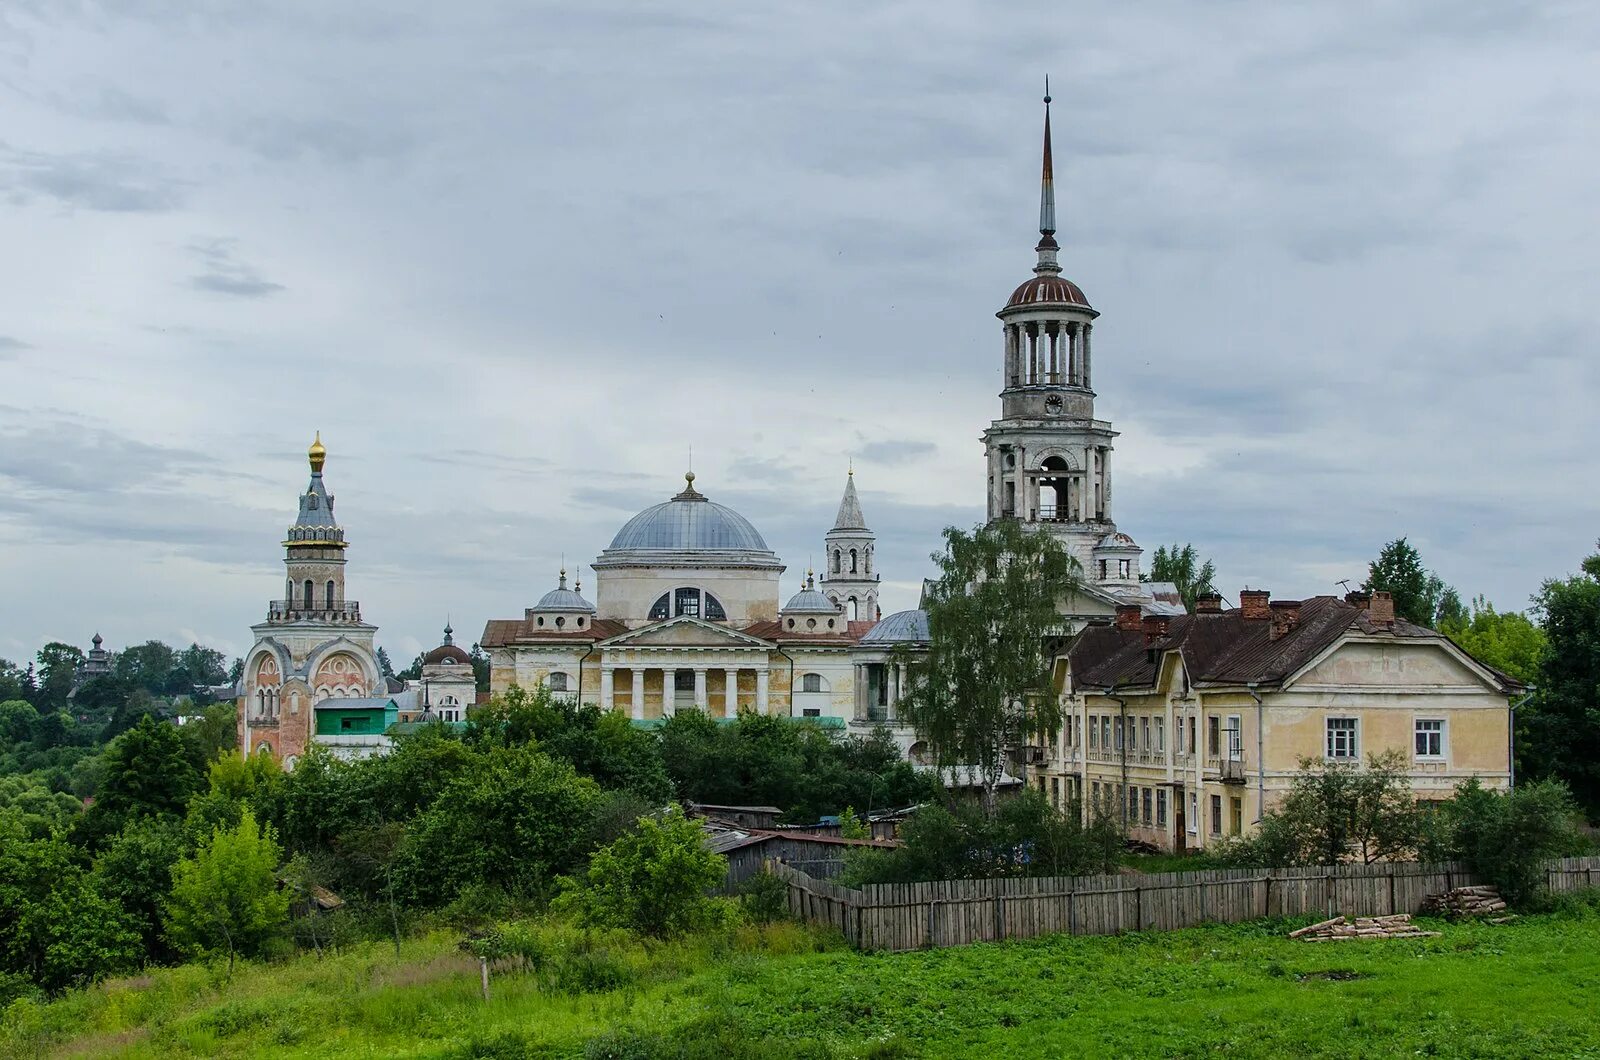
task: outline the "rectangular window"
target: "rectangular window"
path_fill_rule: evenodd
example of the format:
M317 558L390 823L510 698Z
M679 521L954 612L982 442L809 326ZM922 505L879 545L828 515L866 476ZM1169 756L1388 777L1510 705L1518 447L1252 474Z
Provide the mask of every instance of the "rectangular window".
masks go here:
M1232 761L1242 761L1242 737L1241 718L1237 715L1228 716L1226 729L1228 758Z
M1140 746L1143 750L1148 751L1152 748L1151 737L1150 717L1141 717L1140 722Z
M1147 827L1151 825L1153 820L1153 789L1144 787L1141 792L1141 821Z
M1212 758L1220 758L1220 718L1215 715L1207 715L1207 755Z
M1165 752L1165 718L1159 716L1154 719L1155 727L1154 733L1155 737L1154 750L1161 752Z
M1242 834L1243 815L1242 798L1234 797L1231 801L1231 811L1230 834L1237 837Z
M1415 723L1415 753L1418 758L1442 758L1444 754L1444 738L1445 724L1443 720L1435 719L1417 719Z
M1189 792L1189 801L1188 819L1186 823L1187 829L1190 833L1198 834L1200 827L1197 792Z
M675 605L676 615L698 617L700 610L700 590L693 588L679 588L675 594Z
M1190 753L1194 753L1198 750L1197 735L1197 721L1195 717L1191 716L1188 721L1189 731L1188 747Z
M1219 837L1222 833L1222 800L1220 795L1212 794L1210 798L1210 833Z
M1098 749L1098 716L1090 715L1088 721L1089 748L1093 749Z
M1139 790L1137 786L1131 786L1127 790L1128 819L1130 824L1137 823L1138 817L1138 808Z
M1110 728L1111 720L1109 716L1101 716L1101 745L1103 750L1111 750Z
M1331 759L1354 759L1359 757L1358 736L1358 722L1356 718L1331 717L1326 720L1326 756Z
M1052 777L1050 781L1050 795L1052 804L1058 808L1061 804L1060 778L1056 777Z
M1124 719L1120 716L1115 719L1115 748L1119 751L1123 750L1125 746Z
M815 718L821 716L820 708L803 708L803 717Z
M1168 792L1164 787L1156 790L1156 826L1164 828L1167 823L1168 801Z
M1098 813L1101 801L1100 781L1091 781L1092 810Z

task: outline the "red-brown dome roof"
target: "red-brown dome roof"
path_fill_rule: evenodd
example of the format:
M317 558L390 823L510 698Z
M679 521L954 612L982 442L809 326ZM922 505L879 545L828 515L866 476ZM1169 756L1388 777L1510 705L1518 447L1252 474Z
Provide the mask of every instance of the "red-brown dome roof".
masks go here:
M424 656L424 664L429 665L441 664L447 660L470 665L471 659L467 652L453 644L446 644L435 648Z
M1059 276L1042 275L1033 277L1016 288L1008 300L1006 308L1042 304L1069 304L1090 308L1089 302L1081 289L1074 283Z

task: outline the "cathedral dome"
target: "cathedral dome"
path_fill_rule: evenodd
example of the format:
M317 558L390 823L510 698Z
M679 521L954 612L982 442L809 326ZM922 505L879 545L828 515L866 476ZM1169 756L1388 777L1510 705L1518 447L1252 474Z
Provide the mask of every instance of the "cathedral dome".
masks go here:
M1006 303L1006 309L1023 308L1038 305L1072 305L1087 309L1091 308L1085 294L1078 285L1057 275L1044 274L1033 277L1016 288Z
M581 611L591 613L595 612L595 607L578 592L564 587L548 591L539 601L535 610Z
M760 552L770 555L770 550L761 535L747 519L730 508L710 501L693 488L693 473L689 473L685 490L669 501L651 506L629 520L617 533L607 551L642 550L673 552L722 551Z
M925 642L929 640L928 612L921 610L906 610L886 616L874 625L860 640L861 645Z
M424 665L431 665L442 664L448 660L454 663L471 664L471 659L467 652L455 645L451 644L437 647L426 654L423 659Z
M821 591L815 588L813 579L808 577L805 587L791 597L781 610L786 614L807 613L837 615L841 613L841 609Z

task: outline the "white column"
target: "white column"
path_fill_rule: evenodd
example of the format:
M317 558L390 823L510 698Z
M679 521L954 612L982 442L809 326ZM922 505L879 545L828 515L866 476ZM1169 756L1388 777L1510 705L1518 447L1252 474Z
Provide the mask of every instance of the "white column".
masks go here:
M1079 516L1081 520L1086 521L1093 516L1094 476L1094 447L1086 446L1084 450L1083 460L1084 464L1083 487L1080 493Z
M759 714L767 715L769 706L769 674L767 669L763 667L756 670L757 681L757 698L756 709Z
M696 708L706 712L708 704L707 697L706 668L697 666L694 670L694 701Z
M1079 358L1080 362L1080 377L1081 385L1086 388L1091 387L1091 376L1090 339L1092 332L1092 325L1082 324L1082 330L1081 349Z
M738 670L730 668L725 670L726 689L725 694L725 715L730 718L736 717L738 708L737 689Z
M1102 510L1107 521L1112 519L1111 508L1111 477L1109 471L1109 463L1111 450L1108 446L1100 448L1101 462L1101 484Z
M675 670L663 667L661 671L662 679L662 717L671 717L675 712Z
M637 665L632 668L632 690L631 717L637 720L642 720L644 716L644 669Z
M600 706L603 711L610 711L613 705L614 667L604 664L601 669L601 684L600 693L601 701Z

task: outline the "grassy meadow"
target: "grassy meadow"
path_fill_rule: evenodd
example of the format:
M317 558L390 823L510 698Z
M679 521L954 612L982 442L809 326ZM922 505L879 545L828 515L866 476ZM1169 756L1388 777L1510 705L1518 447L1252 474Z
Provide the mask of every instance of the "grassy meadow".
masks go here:
M1441 939L1304 944L1283 937L1298 920L1099 938L1062 937L898 955L854 953L796 924L736 928L714 936L648 946L625 934L584 935L564 926L542 927L544 955L495 972L487 1004L480 997L477 965L446 932L407 941L397 959L392 945L364 943L341 952L235 968L187 966L106 983L47 1002L13 1002L0 1022L0 1050L12 1056L537 1057L802 1057L1313 1056L1599 1056L1600 904L1592 898L1506 925L1436 923Z

